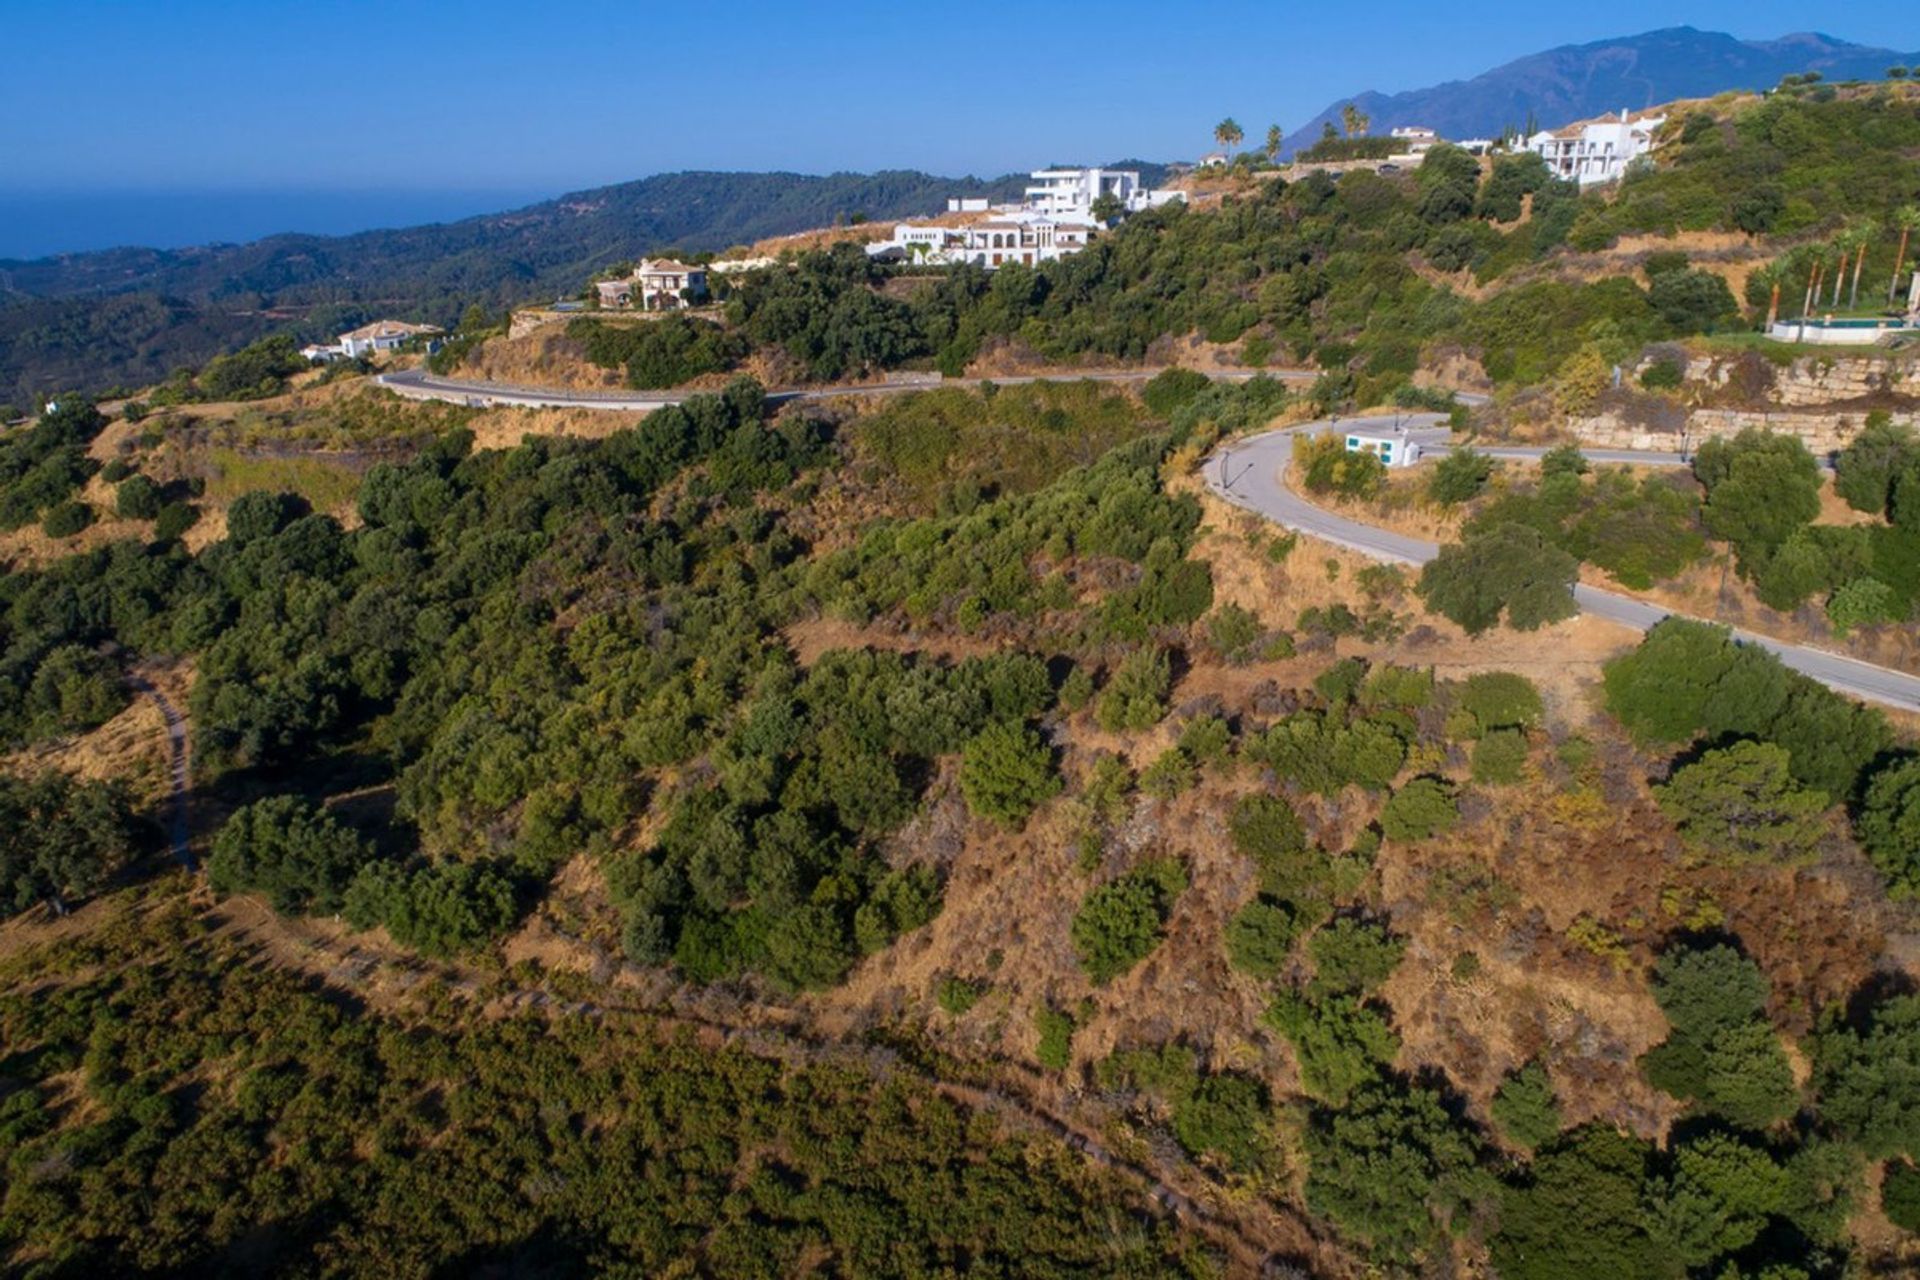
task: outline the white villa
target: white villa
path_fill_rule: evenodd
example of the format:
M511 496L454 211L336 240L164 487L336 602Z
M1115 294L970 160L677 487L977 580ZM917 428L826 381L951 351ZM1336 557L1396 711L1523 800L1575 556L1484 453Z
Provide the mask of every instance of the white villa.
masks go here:
M1020 210L969 225L955 226L897 224L892 239L867 246L868 254L876 259L936 265L967 263L989 268L1015 263L1031 266L1084 250L1098 224L1090 217L1079 215L1052 216Z
M955 197L947 202L950 213L989 213L984 220L950 225L899 223L890 239L869 244L865 251L876 260L939 265L966 263L989 268L1015 263L1031 266L1084 250L1101 224L1092 215L1092 206L1103 197L1113 197L1128 212L1138 212L1186 199L1183 191L1146 189L1137 171L1096 168L1061 168L1034 171L1022 203L988 209L983 199Z
M444 331L436 326L388 320L380 320L339 335L334 344L328 345L315 344L302 348L301 354L311 362L324 362L339 358L352 359L395 350L415 339L430 339L440 336Z
M1436 145L1442 140L1436 131L1430 128L1419 126L1401 126L1390 129L1390 137L1400 142L1403 147L1403 154L1412 155L1422 155Z
M1350 453L1373 453L1388 468L1412 466L1419 462L1423 452L1421 444L1412 438L1405 428L1369 426L1365 428L1355 427L1345 436L1345 448Z
M1030 175L1035 182L1025 188L1025 208L1043 215L1088 215L1096 202L1107 195L1115 198L1127 212L1137 212L1184 198L1182 193L1169 190L1151 190L1142 186L1139 171L1096 168L1048 169L1035 171Z
M1522 141L1522 147L1540 154L1558 178L1576 180L1582 187L1619 179L1633 161L1651 152L1657 144L1657 133L1667 118L1661 114L1632 117L1623 109L1618 116L1574 123L1558 129L1538 132Z
M652 311L677 309L705 295L707 291L707 269L668 259L644 259L627 277L597 282L595 287L600 305L608 309L633 307L637 300L642 309Z

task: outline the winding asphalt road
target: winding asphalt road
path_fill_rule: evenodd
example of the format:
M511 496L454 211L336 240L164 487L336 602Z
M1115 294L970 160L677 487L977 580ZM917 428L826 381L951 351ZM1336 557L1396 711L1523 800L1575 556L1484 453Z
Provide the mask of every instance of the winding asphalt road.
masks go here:
M476 407L572 408L635 412L678 404L701 392L671 391L651 392L582 390L509 384L479 379L446 378L418 368L380 373L375 383L406 398L444 401ZM1047 382L1145 382L1164 370L1160 367L1138 369L1100 370L1068 374L1021 375L993 378L942 379L936 376L878 384L850 384L771 390L766 396L770 403L813 401L844 397L879 397L940 387L974 388L989 382L1002 386ZM1274 369L1259 372L1281 380L1310 381L1319 375L1313 370ZM1247 381L1258 374L1254 371L1208 372L1215 381Z
M1285 476L1295 435L1340 429L1337 422L1322 420L1233 441L1206 461L1204 474L1207 487L1227 501L1287 527L1375 559L1419 566L1438 555L1439 545L1384 530L1321 508L1287 487ZM1920 677L1734 628L1736 639L1772 651L1787 665L1845 694L1904 710L1920 712ZM1579 583L1573 593L1583 612L1643 631L1673 613L1661 606ZM1687 465L1677 454L1598 450L1586 453L1591 461L1674 467ZM1400 419L1411 430L1441 433L1442 414L1414 414ZM1508 459L1537 459L1545 449L1489 448L1484 452ZM1429 448L1444 452L1445 445L1434 442Z

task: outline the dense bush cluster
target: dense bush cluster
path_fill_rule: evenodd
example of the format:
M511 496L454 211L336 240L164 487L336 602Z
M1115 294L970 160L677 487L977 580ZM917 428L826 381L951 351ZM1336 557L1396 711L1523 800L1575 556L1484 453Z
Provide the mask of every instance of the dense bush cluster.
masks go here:
M97 468L86 447L107 423L92 403L78 396L63 396L54 410L42 414L30 427L0 436L0 530L13 530L39 520L44 513L67 501Z
M672 387L705 375L728 371L747 353L746 339L712 322L675 313L641 323L614 324L587 316L569 321L565 335L582 345L586 358L595 365L624 370L628 386L643 389Z
M0 1215L9 1265L88 1275L321 1272L372 1277L445 1273L778 1275L804 1272L1167 1275L1211 1261L1187 1235L1137 1202L1121 1178L1093 1170L1062 1144L1013 1135L896 1069L883 1082L850 1063L792 1064L699 1043L623 1016L529 1013L494 1019L452 1009L396 1014L346 1006L251 955L168 903L7 970L0 1011L8 1091L0 1107ZM1232 1098L1209 1130L1231 1133Z
M57 912L103 888L112 876L124 868L139 845L142 833L131 815L126 789L118 783L78 781L61 772L47 772L29 778L0 773L0 891L0 919L45 902Z

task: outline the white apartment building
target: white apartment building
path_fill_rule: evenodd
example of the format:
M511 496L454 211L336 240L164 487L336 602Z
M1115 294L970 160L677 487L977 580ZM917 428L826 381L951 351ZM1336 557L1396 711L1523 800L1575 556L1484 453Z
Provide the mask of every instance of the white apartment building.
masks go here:
M1583 186L1618 180L1632 162L1654 150L1656 136L1667 117L1654 115L1633 118L1623 109L1618 116L1574 123L1563 128L1536 133L1524 140L1523 147L1541 155L1557 178L1575 180Z

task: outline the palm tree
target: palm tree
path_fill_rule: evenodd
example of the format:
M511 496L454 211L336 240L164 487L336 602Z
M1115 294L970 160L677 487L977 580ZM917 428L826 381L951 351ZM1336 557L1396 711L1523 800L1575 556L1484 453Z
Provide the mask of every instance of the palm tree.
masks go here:
M1276 161L1281 149L1284 136L1281 129L1277 124L1269 125L1266 135L1265 151L1269 161Z
M1370 117L1358 109L1356 105L1350 102L1341 109L1341 118L1347 137L1364 136L1370 126Z
M1230 150L1241 142L1244 136L1241 128L1232 117L1227 117L1217 124L1213 134L1215 140L1222 148Z
M1888 303L1890 308L1895 302L1901 272L1904 266L1910 233L1920 227L1920 206L1906 204L1893 214L1893 223L1901 229L1899 247L1888 291Z
M1855 240L1854 249L1855 255L1849 293L1849 310L1857 310L1860 278L1868 248L1879 233L1879 229L1873 221L1863 219L1850 229Z

